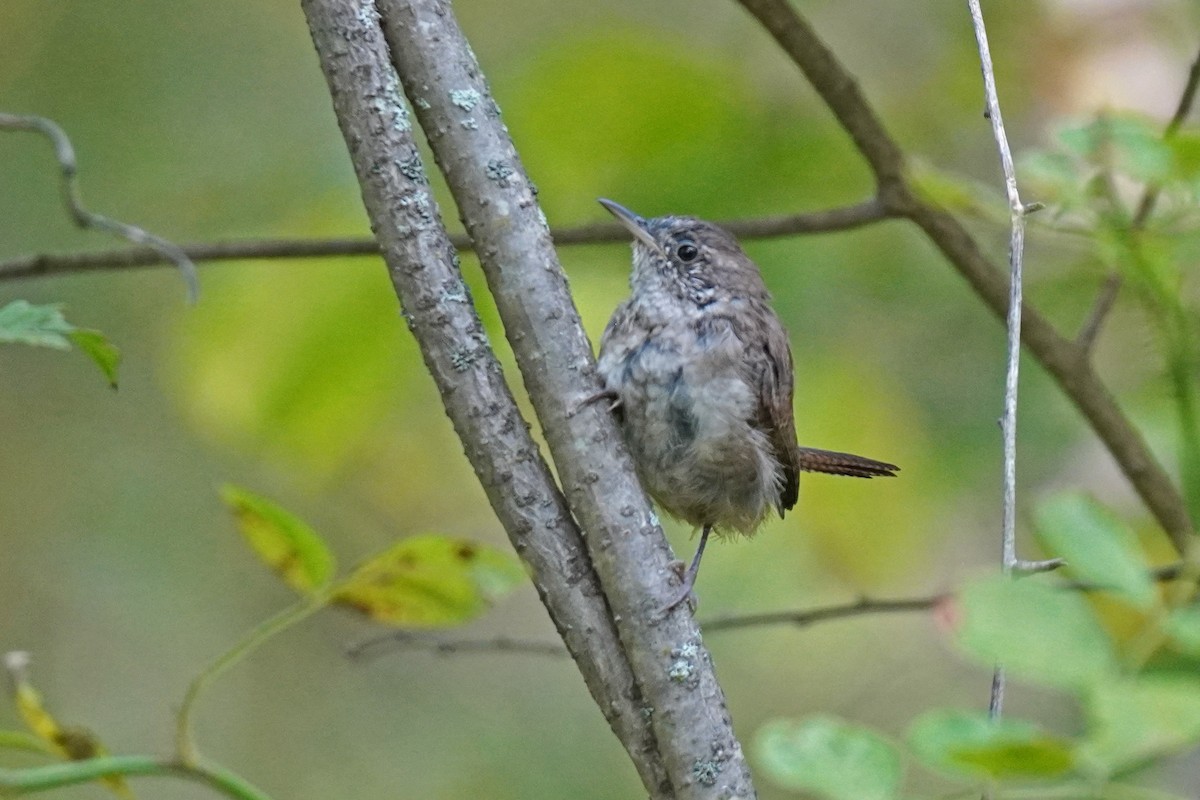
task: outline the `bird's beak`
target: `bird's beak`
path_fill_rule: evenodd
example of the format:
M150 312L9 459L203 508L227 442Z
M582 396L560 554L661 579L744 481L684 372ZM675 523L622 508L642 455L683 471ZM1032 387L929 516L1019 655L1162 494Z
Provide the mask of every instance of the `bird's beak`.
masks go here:
M647 228L646 220L623 206L611 200L599 197L598 202L614 215L617 219L633 236L637 240L644 244L652 250L661 253L662 249Z

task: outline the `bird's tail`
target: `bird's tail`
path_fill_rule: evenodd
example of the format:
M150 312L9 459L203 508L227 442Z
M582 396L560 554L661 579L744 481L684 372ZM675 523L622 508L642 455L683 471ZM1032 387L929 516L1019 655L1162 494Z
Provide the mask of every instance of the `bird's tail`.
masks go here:
M798 465L801 471L815 472L864 478L885 477L893 477L901 468L892 464L875 460L852 454L805 447L800 447Z

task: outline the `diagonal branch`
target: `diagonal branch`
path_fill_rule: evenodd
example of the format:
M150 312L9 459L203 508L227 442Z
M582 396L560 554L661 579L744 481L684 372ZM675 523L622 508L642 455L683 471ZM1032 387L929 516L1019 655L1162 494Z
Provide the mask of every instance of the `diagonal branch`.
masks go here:
M662 613L674 591L673 556L639 483L615 420L603 405L583 402L601 388L593 356L529 179L469 45L446 0L377 0L390 50L406 92L471 237L571 507L586 535L585 540L649 714L671 789L680 800L755 797L747 761L733 730L723 693L696 623L685 607Z
M179 248L192 261L288 259L348 256L376 256L381 253L377 241L370 237L319 239L258 239L185 245ZM890 213L875 197L860 203L822 211L732 220L719 223L740 239L766 238L849 230L889 218ZM99 270L125 269L157 266L171 261L164 254L151 248L135 247L96 252L64 254L36 254L0 261L0 280L34 277ZM551 230L556 245L577 245L627 241L628 232L617 223L598 223ZM452 244L460 251L470 250L472 246L466 234L451 234Z
M786 0L738 0L772 36L804 74L835 115L875 173L881 201L894 213L907 218L918 226L993 313L1004 320L1009 304L1007 277L982 253L977 242L953 215L915 194L904 175L903 155L861 93L851 75ZM1085 351L1062 335L1035 309L1026 302L1023 306L1022 343L1054 379L1098 435L1179 553L1183 553L1194 531L1180 493L1090 365Z
M334 108L358 176L364 204L379 239L395 290L449 416L489 500L516 549L532 572L534 584L593 696L655 798L669 798L671 793L657 791L666 778L637 686L576 523L518 409L482 327L427 182L372 0L304 0L303 5L333 100Z

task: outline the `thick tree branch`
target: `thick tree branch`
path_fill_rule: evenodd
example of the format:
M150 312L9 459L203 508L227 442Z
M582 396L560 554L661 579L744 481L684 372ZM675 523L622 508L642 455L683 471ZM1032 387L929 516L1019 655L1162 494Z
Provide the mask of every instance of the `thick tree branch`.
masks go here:
M977 243L954 216L916 195L905 179L901 151L867 103L850 74L786 0L738 0L773 37L813 85L873 169L879 185L880 199L894 214L906 217L919 227L999 319L1006 318L1009 303L1007 278L981 251ZM1139 432L1131 425L1090 365L1085 350L1059 334L1038 311L1025 302L1023 309L1022 342L1065 392L1099 436L1150 511L1181 554L1195 533L1179 491L1150 451Z
M398 84L371 0L304 0L303 6L330 90L336 114L358 176L364 203L375 230L395 288L449 416L489 500L517 550L533 573L534 583L598 705L629 752L644 781L653 788L666 781L643 709L643 703L577 526L519 412L481 325L426 180ZM670 797L669 793L653 791L654 797Z
M379 245L373 237L320 239L258 239L185 245L179 249L194 261L289 259L380 255ZM740 239L767 238L848 230L886 219L890 214L878 200L872 198L854 205L814 212L732 220L719 223ZM151 248L135 247L103 251L67 254L36 254L0 261L0 280L35 277L100 270L111 270L158 266L169 262L163 254ZM574 245L616 242L627 243L628 231L617 223L598 223L551 230L556 245ZM465 234L451 234L452 244L460 251L471 250L471 242Z
M378 0L383 25L400 78L471 236L572 509L586 534L588 548L654 726L658 747L675 793L680 798L754 797L746 759L732 729L723 694L697 626L685 607L663 615L677 583L672 554L633 470L633 465L612 416L603 405L583 402L601 389L592 353L530 183L471 49L445 0Z

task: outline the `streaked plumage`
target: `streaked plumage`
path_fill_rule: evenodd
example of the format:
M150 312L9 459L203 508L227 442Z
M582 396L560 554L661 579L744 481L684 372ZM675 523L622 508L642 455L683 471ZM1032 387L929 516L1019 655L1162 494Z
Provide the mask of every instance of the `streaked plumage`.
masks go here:
M709 532L752 534L774 508L781 516L797 502L800 471L814 471L868 478L895 474L896 466L849 454L801 447L797 444L792 405L794 376L789 340L757 268L729 233L709 222L685 215L642 219L617 204L601 201L634 235L631 296L616 309L600 342L599 370L612 397L644 487L666 513L703 528L700 551Z

